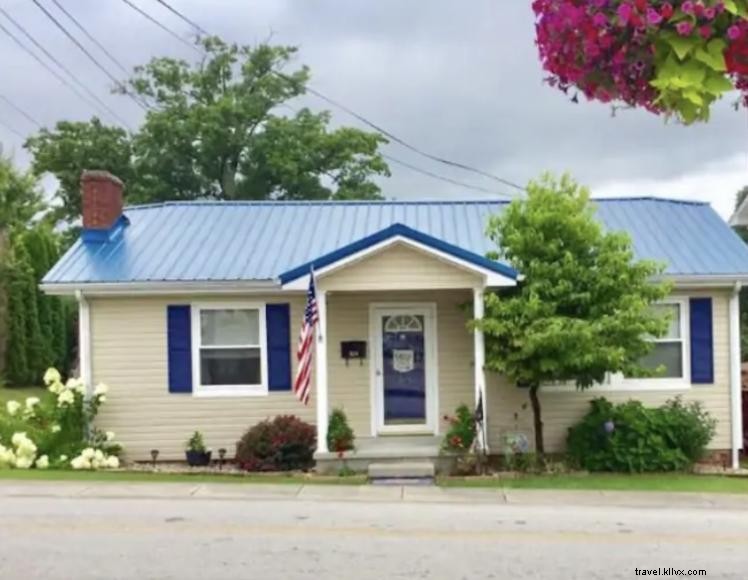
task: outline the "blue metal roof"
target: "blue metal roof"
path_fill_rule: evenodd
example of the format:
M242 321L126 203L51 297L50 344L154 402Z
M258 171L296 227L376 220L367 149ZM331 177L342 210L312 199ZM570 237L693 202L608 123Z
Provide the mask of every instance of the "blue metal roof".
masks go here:
M254 281L277 280L281 275L398 224L470 253L482 256L494 249L484 233L488 216L502 210L507 201L383 201L379 202L176 202L130 207L124 211L130 223L118 235L103 243L77 241L45 277L44 284L64 284L167 281ZM708 204L651 198L596 199L599 217L608 230L626 230L632 237L636 257L665 261L669 275L748 275L748 248Z

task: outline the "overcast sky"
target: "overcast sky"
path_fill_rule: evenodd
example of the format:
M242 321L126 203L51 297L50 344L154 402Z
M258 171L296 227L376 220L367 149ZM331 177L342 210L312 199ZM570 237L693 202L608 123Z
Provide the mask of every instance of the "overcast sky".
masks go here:
M570 172L599 196L653 195L710 201L724 217L730 214L736 190L748 183L748 121L745 110L734 112L731 98L720 104L709 123L685 128L640 111L620 112L614 119L607 106L583 102L574 106L566 97L545 85L534 45L533 17L529 0L429 0L201 0L172 0L172 4L211 32L240 43L255 44L273 34L273 41L300 47L298 62L311 66L313 86L413 144L436 155L469 164L522 184L545 170ZM129 67L159 54L192 58L194 53L118 0L59 0ZM0 91L46 126L62 119L87 119L95 111L30 58L0 30ZM30 0L0 0L0 4L114 109L136 126L141 111L125 98L108 94L110 83ZM395 198L485 198L491 195L445 183L392 164L392 178L381 182L384 195ZM512 191L489 180L428 161L393 143L385 148L387 154L441 175L497 191ZM154 0L131 0L187 38L192 30ZM29 164L21 139L0 125L0 139L6 153L13 153L19 164ZM34 131L34 125L0 101L0 120L25 135ZM359 124L343 112L332 108L336 124ZM310 96L303 102L314 109L331 107ZM52 0L41 0L54 11Z

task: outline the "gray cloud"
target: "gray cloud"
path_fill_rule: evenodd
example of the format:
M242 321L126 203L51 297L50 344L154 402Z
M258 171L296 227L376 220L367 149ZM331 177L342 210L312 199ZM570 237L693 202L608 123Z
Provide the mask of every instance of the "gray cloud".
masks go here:
M640 111L625 111L612 118L608 107L593 103L572 104L565 96L544 85L534 43L533 15L526 0L475 0L471 2L396 0L363 1L299 0L214 1L174 0L174 4L209 30L237 42L255 44L273 34L274 41L300 46L299 62L311 66L314 86L411 142L438 155L468 163L522 183L546 170L569 171L594 188L625 195L635 182L659 182L658 194L686 174L715 176L694 181L710 191L679 191L681 196L714 200L725 212L725 198L733 195L734 180L722 183L713 166L747 150L745 112L735 113L727 101L717 106L711 123L685 128ZM190 51L118 1L77 0L66 4L125 64L133 65L163 53L192 59ZM61 118L87 118L93 111L0 34L0 90L44 123L51 124ZM6 7L102 97L135 125L141 112L124 98L108 94L108 81L63 37L32 3L17 0ZM481 193L464 190L393 165L393 177L381 185L390 197L481 197ZM388 154L446 176L499 190L506 189L479 177L436 165L394 145L387 146ZM187 37L190 28L150 0L133 0ZM0 119L25 132L34 130L27 121L0 103ZM20 148L20 140L0 127L0 136L7 149L15 149L21 162L28 160ZM336 124L356 124L355 120L334 109ZM309 95L303 102L316 109L330 107Z

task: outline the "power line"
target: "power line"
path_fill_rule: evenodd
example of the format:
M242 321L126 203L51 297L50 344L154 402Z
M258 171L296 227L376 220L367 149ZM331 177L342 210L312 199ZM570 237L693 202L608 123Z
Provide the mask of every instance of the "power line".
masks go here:
M200 33L205 36L209 36L209 33L198 24L194 21L190 19L170 5L170 4L163 0L155 0L160 4L185 22L193 27Z
M4 127L7 130L20 138L20 139L25 140L26 138L25 136L8 124L0 120L0 126Z
M41 129L41 124L21 107L17 105L6 96L0 93L0 100L4 101L6 104L20 114L25 118L31 123Z
M0 23L0 29L4 32L23 50L28 54L63 84L72 90L77 96L90 105L94 107L106 112L123 125L129 128L126 122L110 108L94 93L57 59L42 45L21 25L0 6L0 12L17 28L48 58L64 72L68 75L72 81L82 89L89 97L84 96L76 86L71 85L66 78L61 75L53 68L28 47L13 33Z
M177 33L166 26L142 9L129 0L121 0L127 5L145 18L176 39L180 42L188 46L195 51L201 54L203 52L192 43L184 39Z
M115 64L125 75L129 74L129 70L110 52L106 48L103 44L98 41L92 34L88 32L87 28L80 23L58 0L51 0L57 8L71 20L79 30L109 58L111 62Z
M520 191L525 191L524 187L516 183L488 172L469 165L432 154L411 144L347 106L315 89L307 85L306 91L352 116L382 135L421 156L436 162L476 174L493 180ZM155 0L189 24L202 34L209 35L207 31L198 24L172 7L164 0ZM272 71L278 76L286 80L290 80L289 76L277 71Z
M43 6L39 0L32 0L35 5L53 22L58 29L84 53L95 66L99 69L119 88L123 86L121 81L111 74L107 68L87 50L83 44L52 14ZM132 95L126 90L122 91L142 109L147 111L148 107Z
M386 154L382 154L382 157L391 162L432 178L470 189L503 197L512 198L512 195L463 182L452 178L434 173L430 171L406 162Z

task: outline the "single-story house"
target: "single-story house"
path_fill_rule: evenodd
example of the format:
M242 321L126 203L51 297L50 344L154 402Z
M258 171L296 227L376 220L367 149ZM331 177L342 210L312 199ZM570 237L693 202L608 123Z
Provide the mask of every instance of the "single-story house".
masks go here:
M317 425L317 460L331 460L325 437L330 409L343 407L354 430L360 459L437 455L446 420L459 404L484 401L486 439L490 453L501 453L507 441L523 435L532 445L532 416L526 392L484 368L484 341L481 332L468 330L468 319L482 316L484 293L516 284L522 273L485 257L493 247L484 234L488 217L504 208L506 201L168 202L123 208L123 184L109 173L96 171L82 176L83 231L79 239L44 278L41 286L46 293L76 296L80 307L80 371L85 384L108 383L111 392L98 420L104 428L115 430L129 460L149 460L152 448L160 451L159 459L182 459L184 441L198 429L212 448L232 449L247 427L273 415L292 414ZM711 448L731 453L735 463L742 444L740 341L738 291L748 279L748 249L707 203L642 197L596 200L597 214L606 228L630 233L637 257L664 261L675 289L662 306L675 315L668 336L657 341L651 360L666 367L665 377L642 379L614 378L583 393L566 384L542 388L546 445L550 452L563 450L567 428L584 414L592 397L603 395L617 402L634 398L655 406L677 395L702 402L719 423ZM311 268L316 274L319 323L313 365L311 402L306 407L292 394L296 348Z

